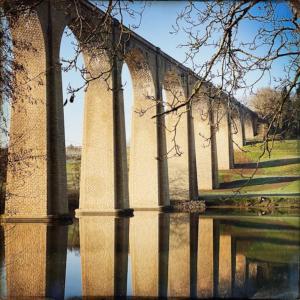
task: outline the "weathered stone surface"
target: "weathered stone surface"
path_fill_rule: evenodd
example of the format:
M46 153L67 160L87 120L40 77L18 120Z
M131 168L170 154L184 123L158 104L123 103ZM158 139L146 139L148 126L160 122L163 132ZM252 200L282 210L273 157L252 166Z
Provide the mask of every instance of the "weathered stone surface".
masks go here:
M186 200L190 198L189 164L188 118L189 118L186 105L171 113L166 116L167 140L168 165L170 192L170 200ZM185 86L183 81L181 80L180 75L173 70L169 70L165 72L163 84L166 96L166 101L167 105L166 109L170 109L175 106L184 103L186 100Z
M59 44L63 25L54 26L50 32L46 33L48 22L53 22L52 10L44 3L39 6L37 11L33 11L29 14L20 15L11 25L11 34L15 43L14 56L16 62L22 71L17 71L15 75L16 85L12 102L10 133L9 158L10 162L7 174L7 196L5 210L6 216L26 217L46 217L50 215L57 215L66 214L68 210L66 195L66 178L63 111L61 81L61 74L59 64Z
M125 130L123 100L120 94L120 73L118 72L116 76L109 78L108 84L116 90L109 89L106 82L101 78L92 81L87 90L85 98L84 125L81 171L80 196L80 205L79 210L83 212L104 211L113 211L116 209L125 209L129 207L128 190L126 149L125 138ZM103 54L97 57L91 56L90 58L87 53L85 59L87 68L96 76L110 69L109 58Z
M140 209L155 208L169 205L168 167L167 162L166 143L164 117L151 118L162 111L162 93L160 63L156 53L150 55L146 52L148 56L147 60L143 52L133 48L127 55L125 60L127 63L131 73L133 83L134 101L132 116L132 129L130 151L129 183L130 187L130 203L131 207Z

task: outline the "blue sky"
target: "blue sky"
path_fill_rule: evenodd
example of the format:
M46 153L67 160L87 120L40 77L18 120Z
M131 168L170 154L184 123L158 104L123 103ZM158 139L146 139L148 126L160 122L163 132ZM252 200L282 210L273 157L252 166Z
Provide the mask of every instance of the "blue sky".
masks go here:
M141 24L139 28L135 30L140 35L179 61L183 61L185 57L185 48L178 48L179 44L184 43L187 39L183 32L171 35L172 27L175 23L177 15L185 5L186 1L157 1L155 2L149 2L144 12ZM82 141L84 94L81 91L76 97L75 102L65 106L65 116L66 144L81 145ZM122 71L122 80L125 85L124 89L125 111L127 138L129 142L131 106L132 102L132 87L129 69L125 66ZM82 83L79 73L71 71L67 73L63 73L63 82L64 100L67 96L66 89L70 82L74 88ZM64 36L62 42L60 56L67 58L72 55L74 46L71 44L75 42L73 38ZM241 26L242 38L249 38L257 28L246 23ZM284 66L285 61L283 60L273 65L272 72L279 75ZM290 14L289 8L285 3L279 4L278 13L285 15ZM268 78L264 78L257 87L268 86L270 85ZM246 99L245 95L237 94L238 99L245 103ZM125 17L125 22L132 24L137 22ZM209 53L204 54L199 56L199 60L204 60ZM255 79L249 76L249 80ZM141 5L137 2L136 7Z

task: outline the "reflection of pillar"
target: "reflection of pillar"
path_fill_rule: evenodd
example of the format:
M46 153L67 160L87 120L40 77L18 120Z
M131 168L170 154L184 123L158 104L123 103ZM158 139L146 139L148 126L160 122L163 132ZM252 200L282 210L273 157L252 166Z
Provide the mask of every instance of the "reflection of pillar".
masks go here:
M224 105L221 105L218 110L215 119L217 126L216 138L218 155L217 153L218 163L218 168L221 170L225 170L229 169L233 167L233 153L232 140L229 115Z
M59 47L62 33L65 25L60 22L51 14L51 6L44 2L38 6L30 9L30 14L19 14L11 25L11 33L14 44L14 61L22 71L16 72L15 85L13 92L13 108L11 112L10 125L9 158L12 162L8 165L7 180L7 192L9 196L5 204L5 213L8 218L43 218L60 216L68 213L68 204L66 194L66 178L64 124L61 77L59 58Z
M214 222L212 218L201 218L200 216L199 221L198 249L197 275L197 282L198 280L197 289L197 296L203 298L212 298L214 295L214 233Z
M19 224L5 225L5 259L7 287L7 297L31 296L42 297L52 297L56 299L62 299L64 295L67 242L67 226L48 226L45 224Z
M249 262L248 269L248 276L250 280L254 280L255 282L257 275L257 263L253 262Z
M128 256L129 222L129 218L115 218L107 216L99 217L82 217L79 219L80 233L80 245L82 269L82 290L83 296L125 296L127 291L127 278Z
M255 290L257 283L256 284L257 279L257 275L258 267L257 263L253 262L249 262L247 268L248 266L247 275L247 294L249 295Z
M222 235L221 233L219 240L219 277L218 296L221 297L231 297L232 287L232 262L233 264L232 257L232 239L230 235Z
M156 118L152 118L154 115L161 114L163 110L162 97L161 75L160 64L160 56L159 52L146 58L140 53L133 51L126 58L133 80L134 104L132 116L132 130L130 150L130 165L129 172L130 194L130 201L132 208L137 209L162 208L169 205L168 166L166 153L165 116L161 115ZM150 65L155 66L155 84L153 79L147 61L150 60ZM142 116L139 112L143 112Z
M6 293L5 276L6 278L5 273L4 248L5 247L4 242L4 230L3 226L0 225L0 299L5 297L6 295Z
M190 218L188 214L172 214L170 217L170 237L169 256L168 279L168 297L190 297Z
M131 220L130 229L130 249L132 269L132 296L162 297L166 296L166 288L167 284L166 280L168 276L168 256L169 234L169 215L150 212L137 212Z
M236 258L235 265L235 281L234 279L235 287L235 291L237 294L237 296L242 295L246 292L245 286L246 280L246 273L247 268L246 259L245 255L241 254L237 254L235 260Z

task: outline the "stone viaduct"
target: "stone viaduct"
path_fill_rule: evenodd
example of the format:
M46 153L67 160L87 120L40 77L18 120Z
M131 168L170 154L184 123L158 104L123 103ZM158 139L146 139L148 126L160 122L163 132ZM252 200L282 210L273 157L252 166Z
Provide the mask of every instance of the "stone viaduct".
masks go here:
M94 214L118 214L129 213L135 210L164 210L170 206L170 199L198 199L199 190L210 190L218 187L218 169L228 169L234 166L233 151L245 145L245 140L253 138L257 133L257 116L249 109L223 93L216 94L216 89L209 82L195 95L192 105L186 105L169 114L163 114L165 109L184 102L194 93L194 85L200 78L189 69L135 33L120 27L118 21L112 20L110 27L103 29L107 24L101 11L87 1L81 0L76 2L65 0L44 1L32 6L29 13L25 9L10 21L10 32L15 45L30 45L30 47L14 47L14 60L23 66L24 72L16 72L16 87L13 94L13 106L11 110L10 138L8 161L17 163L8 163L5 206L3 218L28 218L45 219L61 217L68 213L66 190L66 166L61 68L59 54L62 35L67 26L78 40L82 50L89 83L85 94L84 123L80 192L80 205L77 215ZM123 92L121 80L121 70L124 62L128 65L133 83L134 102L133 107L129 173L128 168L125 129ZM15 1L0 1L5 9L13 7ZM166 96L163 100L163 88Z

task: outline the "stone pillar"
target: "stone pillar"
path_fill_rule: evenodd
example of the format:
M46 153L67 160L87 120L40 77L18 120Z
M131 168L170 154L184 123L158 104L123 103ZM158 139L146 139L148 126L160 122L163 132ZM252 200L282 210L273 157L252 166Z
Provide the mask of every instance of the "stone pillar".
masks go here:
M194 120L193 115L193 107L192 105L188 105L187 117L188 127L188 146L189 154L188 152L189 170L189 199L193 200L197 200L198 198L198 191L197 170L196 154L195 141ZM189 79L189 75L187 75L186 78L186 86L187 84L186 90L187 98L188 100L192 92L192 89L191 84Z
M193 104L194 127L195 131L195 140L196 154L197 168L198 186L200 190L210 190L218 187L218 175L217 170L218 166L217 157L217 151L216 138L214 124L214 115L210 107L209 100L205 95L198 95Z
M67 239L67 226L51 226L41 223L18 223L14 224L4 225L5 239L5 259L6 273L7 297L47 297L57 299L62 299L64 295L66 267Z
M66 179L64 125L61 77L59 58L59 45L64 26L60 19L56 16L50 2L43 2L29 14L24 13L11 23L11 34L14 41L14 59L21 69L15 72L16 87L14 87L11 112L9 158L11 162L8 166L7 179L5 218L54 218L63 216L68 213L68 206L66 194Z
M235 111L231 113L231 129L232 135L233 147L234 151L241 151L241 150L244 145L245 140L244 137L244 128L243 119L240 113L240 112Z
M170 237L169 256L168 279L168 297L190 297L190 230L190 218L189 214L170 214Z
M108 216L103 216L99 217L93 216L87 216L79 218L80 234L80 246L82 274L82 297L97 297L126 296L127 292L128 251L129 231L129 218L116 218Z
M253 116L252 118L253 124L253 128L254 136L257 136L258 134L258 118L257 116Z
M132 295L136 297L166 297L167 293L166 289L167 285L168 271L168 260L169 238L169 215L152 212L137 212L131 220L130 229L130 246L132 278ZM148 235L144 235L146 231Z
M129 210L128 187L128 176L126 147L124 110L123 95L121 85L121 70L122 62L115 57L109 58L105 53L101 53L96 50L96 54L85 50L84 55L86 67L92 76L97 76L110 70L112 64L113 70L110 77L106 81L103 76L90 82L85 95L84 124L81 171L80 196L79 210L77 210L76 215L101 214L128 214L132 212Z
M255 133L254 126L254 122L252 116L250 114L246 114L244 118L245 135L245 140L252 140L254 137Z
M215 121L217 127L216 130L217 155L218 161L218 170L227 170L233 168L234 163L233 152L233 148L229 114L225 105L226 104L220 104L216 112Z
M218 293L218 297L223 298L230 298L232 295L232 284L233 280L232 276L233 272L232 249L232 239L230 235L225 235L221 234L219 240L219 280Z
M162 95L162 86L160 54L159 50L154 56L150 55L150 64L154 70L155 78L152 78L150 67L141 53L137 53L133 50L126 60L132 76L134 89L134 107L132 117L132 130L130 150L130 165L129 172L130 194L130 204L136 210L156 209L161 210L166 208L170 205L169 198L168 168L166 144L165 125L164 114L153 119L152 117L163 112ZM144 112L142 115L138 112Z
M191 160L189 160L189 155L192 150L189 146L189 138L190 130L192 130L191 121L191 113L185 104L177 110L170 113L166 116L167 138L168 161L169 173L170 197L171 200L186 200L190 199L190 174L189 163L191 167ZM180 79L179 75L172 72L168 72L165 76L164 85L166 96L167 110L182 104L186 101L186 82Z

